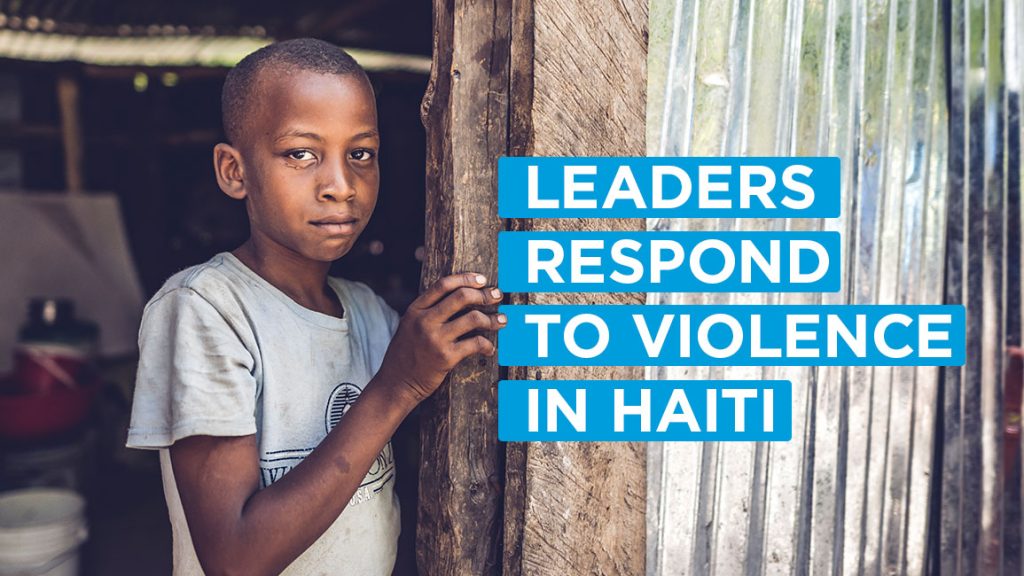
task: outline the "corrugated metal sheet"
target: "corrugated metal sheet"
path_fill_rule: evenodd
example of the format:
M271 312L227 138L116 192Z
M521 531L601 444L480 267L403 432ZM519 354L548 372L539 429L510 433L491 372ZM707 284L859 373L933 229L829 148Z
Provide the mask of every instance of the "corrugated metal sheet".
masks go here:
M835 294L654 294L651 303L938 303L944 300L968 303L968 366L944 373L935 368L656 368L651 378L784 378L794 382L794 435L791 443L653 443L650 449L648 567L649 574L921 574L940 567L942 573L995 573L1005 554L1007 573L1021 573L1013 559L1021 547L1019 527L1004 525L1020 492L1019 464L1011 499L1002 488L1002 377L1006 342L1020 344L1019 103L1006 89L1020 73L1020 0L837 1L833 0L677 0L664 91L660 139L651 152L660 155L834 155L843 158L843 216L829 220L666 220L649 222L652 229L745 230L836 230L844 233L843 290Z
M1019 417L1020 373L1013 379L1008 369L1008 346L1021 346L1020 263L1020 159L1020 98L1022 66L1022 4L1019 0L957 1L953 2L950 41L951 90L950 97L950 135L949 240L947 269L947 301L967 305L967 362L963 368L946 369L944 385L944 449L941 470L940 556L942 572L962 574L1021 574L1021 517L1020 442L1006 427Z

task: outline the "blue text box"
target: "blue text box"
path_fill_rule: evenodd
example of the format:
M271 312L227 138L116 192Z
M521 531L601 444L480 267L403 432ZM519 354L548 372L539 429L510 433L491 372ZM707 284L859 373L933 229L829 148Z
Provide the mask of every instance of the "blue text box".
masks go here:
M570 217L625 218L700 218L719 217L742 218L832 218L840 215L840 160L833 157L500 157L498 165L498 210L501 218L561 218Z
M658 365L673 366L718 366L735 365L758 366L895 366L900 365L963 366L965 333L964 307L959 305L725 305L680 306L666 305L505 305L498 309L508 317L508 325L498 333L498 364L506 366ZM829 351L829 334L833 335L834 351ZM848 334L840 333L839 325L845 326Z
M654 380L603 381L500 381L498 391L498 435L500 441L788 441L792 435L792 391L790 381L694 380L690 381Z
M840 288L840 236L838 232L586 232L499 232L498 245L499 262L498 271L499 288L508 292L837 292ZM803 281L792 275L795 263L800 266L794 270L805 274Z

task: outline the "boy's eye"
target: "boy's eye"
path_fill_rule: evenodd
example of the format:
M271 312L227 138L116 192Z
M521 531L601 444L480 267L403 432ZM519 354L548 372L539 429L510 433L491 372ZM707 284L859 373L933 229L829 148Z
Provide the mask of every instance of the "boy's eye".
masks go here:
M293 160L300 161L312 160L314 157L312 153L308 150L301 150L293 150L286 153L286 157Z
M351 158L355 160L359 160L363 161L372 159L375 155L374 151L366 149L359 149L354 151L350 154Z

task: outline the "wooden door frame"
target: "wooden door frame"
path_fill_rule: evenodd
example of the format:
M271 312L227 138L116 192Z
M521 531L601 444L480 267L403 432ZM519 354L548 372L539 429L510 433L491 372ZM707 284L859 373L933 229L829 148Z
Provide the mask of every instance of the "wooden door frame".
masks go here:
M645 230L644 220L505 220L497 218L497 158L502 155L579 156L643 155L645 151L647 0L513 0L482 2L434 0L433 67L421 112L427 132L427 203L423 286L452 272L475 271L497 278L497 233L501 230ZM477 359L459 365L422 409L417 554L420 575L643 574L645 564L646 446L641 443L498 443L496 395L498 379L643 379L643 368L498 367L495 359ZM644 303L644 294L514 294L506 301L519 304Z

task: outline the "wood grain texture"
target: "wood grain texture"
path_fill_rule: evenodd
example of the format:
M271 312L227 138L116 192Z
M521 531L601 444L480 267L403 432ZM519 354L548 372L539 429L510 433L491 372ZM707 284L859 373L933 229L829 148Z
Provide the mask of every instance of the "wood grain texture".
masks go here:
M434 63L421 114L427 131L426 255L422 281L424 288L446 274L469 271L482 273L496 281L497 234L502 225L496 213L497 158L507 152L509 39L510 9L507 2L434 1ZM496 358L471 358L453 370L447 381L421 409L421 455L417 541L417 564L420 575L499 574L501 566L501 507L504 451L497 440L496 389L499 373Z
M514 153L540 156L601 155L643 155L645 151L645 113L647 25L647 2L639 1L514 0L513 4L510 139ZM516 443L507 448L505 504L504 575L644 574L645 552L646 447L639 443ZM536 367L509 369L510 379L643 379L642 367ZM513 220L511 230L644 230L645 222L639 219ZM531 294L514 297L513 303L548 304L643 304L644 294Z
M502 154L563 155L643 155L644 149L646 38L646 2L632 0L616 3L557 0L514 0L503 2L434 1L434 67L422 110L428 133L427 255L423 279L424 287L446 273L473 270L496 277L496 233L503 226L496 214L496 158ZM420 574L498 574L587 574L640 574L644 572L645 447L641 444L513 444L503 451L496 438L495 384L500 374L494 361L475 360L459 367L423 409L417 561ZM510 379L642 379L642 368L519 368L508 371ZM509 229L643 230L644 221L638 220L517 220L508 222ZM644 295L530 295L512 295L512 303L644 303ZM501 479L505 479L503 513Z
M75 77L65 74L57 77L57 93L60 110L62 143L64 155L65 177L65 186L67 191L73 193L81 192L84 188L83 141L80 113L80 91L78 81Z

